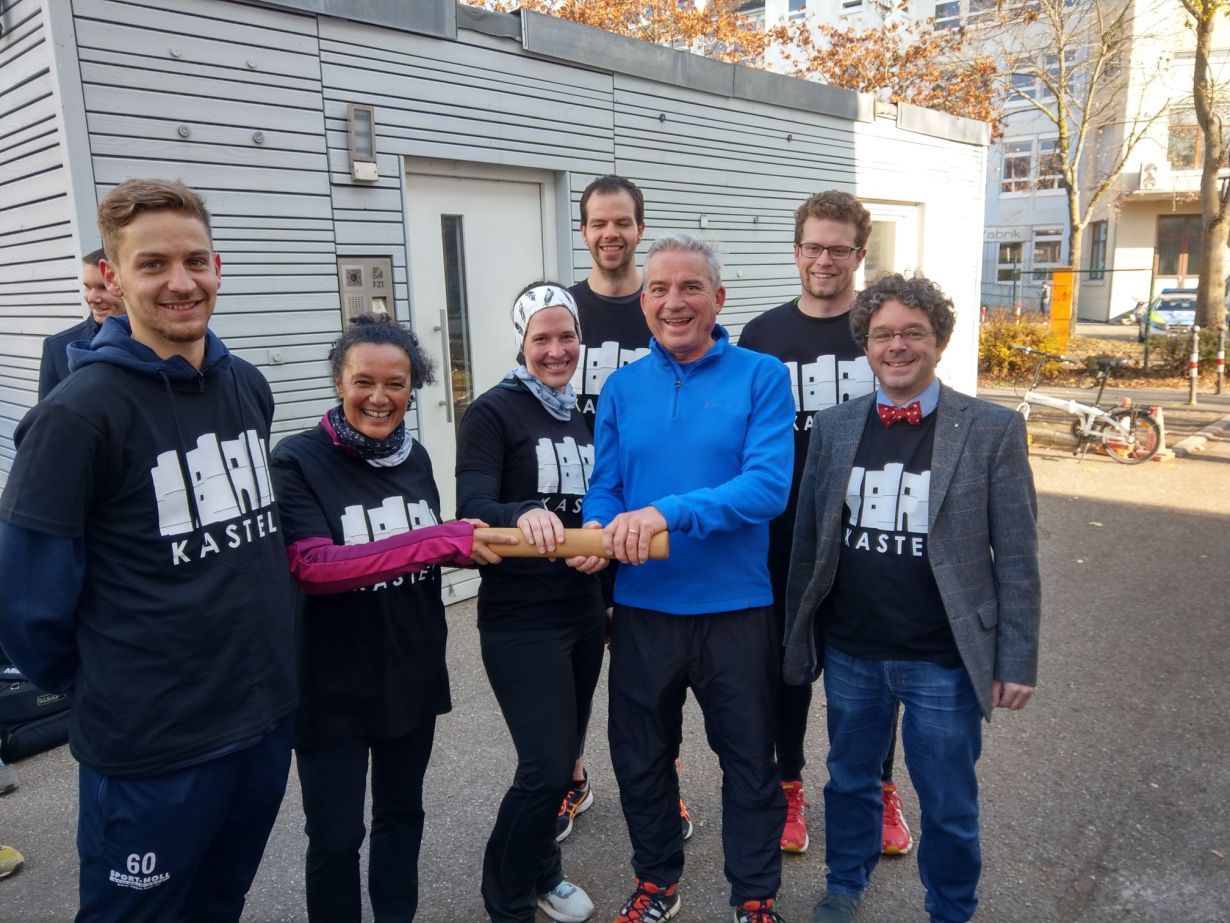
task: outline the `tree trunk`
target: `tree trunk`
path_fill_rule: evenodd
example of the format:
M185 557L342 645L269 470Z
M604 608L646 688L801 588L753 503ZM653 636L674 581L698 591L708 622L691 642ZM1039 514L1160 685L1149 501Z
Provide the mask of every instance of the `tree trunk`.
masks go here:
M1069 256L1068 263L1073 268L1071 312L1069 322L1069 335L1075 335L1078 316L1078 302L1082 279L1081 268L1081 250L1084 226L1079 220L1077 212L1078 201L1074 195L1069 196Z
M1193 102L1203 141L1203 155L1200 196L1204 234L1201 245L1196 323L1203 328L1216 327L1224 323L1226 286L1225 267L1226 246L1230 225L1226 197L1221 191L1220 171L1226 164L1226 148L1221 117L1217 111L1214 85L1210 78L1210 57L1213 29L1220 4L1212 0L1204 0L1199 6L1199 15L1193 16L1196 41L1193 80ZM1196 13L1189 4L1189 12Z

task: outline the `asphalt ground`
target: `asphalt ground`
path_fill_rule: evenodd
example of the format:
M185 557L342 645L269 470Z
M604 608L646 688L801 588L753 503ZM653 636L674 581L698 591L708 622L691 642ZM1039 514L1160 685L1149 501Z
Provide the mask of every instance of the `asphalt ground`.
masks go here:
M1230 726L1224 696L1230 640L1230 450L1132 467L1037 446L1030 452L1039 494L1044 607L1040 685L1032 703L1022 713L998 713L986 732L980 766L984 860L979 921L1085 923L1096 921L1230 921ZM482 923L479 875L484 843L515 761L509 740L480 664L472 602L450 608L454 711L441 719L426 787L429 814L421 863L420 923ZM28 858L24 871L0 883L0 922L70 921L75 909L76 769L65 747L18 763L22 786L0 801L0 841L19 847ZM610 921L631 889L628 840L618 803L605 737L605 678L599 688L588 751L596 800L564 847L565 869L596 901L595 921ZM720 843L720 775L697 710L689 699L685 726L683 790L698 827L688 847L679 922L730 920ZM247 921L304 920L302 860L306 841L295 773L244 916ZM818 693L813 702L805 780L811 803L812 848L803 856L785 856L779 908L788 923L807 921L823 887L824 702ZM925 923L914 855L882 861L858 918L861 923ZM898 774L908 817L917 831L918 805L904 768Z

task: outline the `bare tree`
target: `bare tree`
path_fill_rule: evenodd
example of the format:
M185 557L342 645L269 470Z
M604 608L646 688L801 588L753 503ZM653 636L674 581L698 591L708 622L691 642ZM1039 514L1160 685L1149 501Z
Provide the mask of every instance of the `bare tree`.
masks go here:
M1224 107L1218 97L1218 86L1213 76L1211 63L1213 34L1217 18L1227 14L1228 0L1180 0L1190 18L1187 23L1194 33L1196 41L1193 77L1193 105L1202 140L1203 154L1199 197L1201 205L1204 232L1201 244L1196 323L1204 329L1224 325L1226 284L1225 275L1225 259L1227 240L1230 235L1230 184L1220 178L1221 170L1228 166L1228 148L1220 110Z
M1056 147L1039 160L1038 176L1048 176L1066 194L1069 263L1080 266L1083 233L1098 206L1118 187L1118 179L1136 149L1166 110L1140 88L1159 77L1164 62L1137 60L1132 44L1140 39L1133 0L1001 0L997 12L975 26L985 30L985 45L993 48L1000 61L1002 86L1009 103L1022 102L1024 111L1037 113L1039 121L1056 132ZM1073 306L1079 293L1080 273L1074 279Z

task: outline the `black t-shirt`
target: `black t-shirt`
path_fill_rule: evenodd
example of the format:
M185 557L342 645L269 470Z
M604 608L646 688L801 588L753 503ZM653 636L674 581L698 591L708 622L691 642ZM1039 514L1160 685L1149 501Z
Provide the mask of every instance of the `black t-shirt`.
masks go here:
M233 357L200 377L165 379L145 370L97 360L79 369L26 415L16 433L18 454L0 505L0 519L29 530L83 540L87 568L75 615L78 661L71 728L72 752L81 763L108 775L144 775L191 763L262 734L294 709L293 592L266 458L273 397L262 374L241 359Z
M850 330L848 313L829 318L814 318L800 311L797 298L757 316L745 326L739 338L738 346L775 356L785 362L790 372L796 408L794 470L788 507L770 526L770 569L776 605L783 606L798 494L815 412L869 393L875 389L875 380L862 348L856 343Z
M586 279L568 289L577 302L582 335L582 351L572 383L577 396L577 407L592 434L599 395L606 380L613 371L647 354L651 335L641 307L641 289L628 296L610 298L593 292Z
M449 712L451 705L445 655L447 632L438 565L389 581L338 594L301 596L298 632L300 707L296 716L296 746L313 747L358 737L391 738L410 732L424 717ZM357 545L439 523L439 497L427 451L417 442L404 462L393 467L376 467L338 448L321 425L280 442L273 454L273 468L287 543L322 536L339 545Z
M527 388L498 385L479 397L467 411L459 430L457 462L459 516L478 518L492 526L515 526L519 515L539 505L557 514L566 529L582 526L581 503L587 488L594 458L593 440L581 415L574 412L567 422L553 418ZM553 627L585 618L601 617L602 605L598 579L566 566L563 559L513 558L482 568L478 601L479 627L486 629Z
M928 660L950 668L962 665L931 567L927 550L929 491L936 413L928 414L917 427L900 422L888 429L880 422L873 402L848 482L839 561L834 585L822 605L819 620L825 642L851 655L869 659Z

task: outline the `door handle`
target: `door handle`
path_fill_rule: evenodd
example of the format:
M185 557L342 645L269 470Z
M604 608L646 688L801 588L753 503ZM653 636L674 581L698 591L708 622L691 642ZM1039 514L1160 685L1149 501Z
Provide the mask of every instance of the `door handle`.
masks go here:
M450 358L446 310L442 308L439 312L440 323L434 328L441 334L442 363L445 380L443 383L445 391L445 398L439 402L445 409L447 422L453 423L451 359Z

